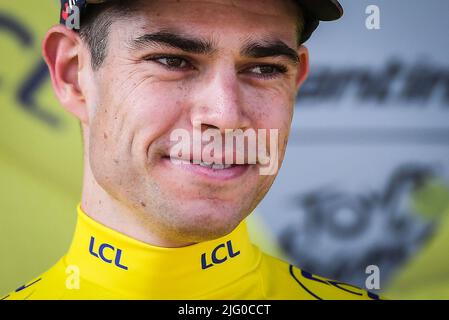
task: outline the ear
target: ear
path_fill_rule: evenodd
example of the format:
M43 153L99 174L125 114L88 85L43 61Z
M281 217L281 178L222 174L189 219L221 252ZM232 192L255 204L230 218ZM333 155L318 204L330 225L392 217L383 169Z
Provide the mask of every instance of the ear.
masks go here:
M57 97L62 106L69 112L79 119L83 123L88 124L88 112L86 104L86 100L84 96L79 83L80 57L83 47L78 34L65 26L61 25L56 25L49 29L42 43L42 53L50 72L52 84Z
M296 89L299 90L299 89L307 78L309 74L309 54L308 49L304 46L301 45L298 49L298 53L300 61L298 65L298 72L296 80Z

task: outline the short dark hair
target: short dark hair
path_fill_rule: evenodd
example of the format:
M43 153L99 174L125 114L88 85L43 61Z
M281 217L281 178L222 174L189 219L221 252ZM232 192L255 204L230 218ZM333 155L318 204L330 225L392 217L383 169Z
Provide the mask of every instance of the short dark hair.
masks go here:
M86 42L91 52L92 66L94 70L97 70L103 62L107 54L108 44L108 38L111 24L117 19L125 17L129 17L132 13L136 12L139 4L139 0L128 1L130 0L116 0L112 1L109 1L103 4L90 5L83 15L79 32L81 39Z
M90 5L83 16L79 33L82 40L86 42L91 54L92 66L93 70L98 70L106 58L108 47L108 38L111 24L117 19L130 16L137 11L141 0L113 0L102 4ZM303 11L298 8L298 22L297 27L298 41L298 45L301 44L301 40L304 27L304 20Z

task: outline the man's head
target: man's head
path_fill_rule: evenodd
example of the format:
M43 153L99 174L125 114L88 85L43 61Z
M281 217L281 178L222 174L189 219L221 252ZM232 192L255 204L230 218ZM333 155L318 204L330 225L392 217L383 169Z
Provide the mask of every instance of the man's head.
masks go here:
M140 1L134 0L100 5L83 18L85 22L79 34L60 25L50 29L43 43L43 53L49 67L55 91L62 105L82 122L85 148L85 172L84 189L91 193L104 193L110 200L130 209L135 219L152 231L168 239L196 242L216 238L230 232L255 208L273 183L275 175L261 176L259 170L260 164L244 164L221 170L215 170L191 164L176 164L170 160L170 151L174 144L170 139L172 132L181 128L191 133L200 122L202 131L215 129L224 134L225 130L278 129L278 164L282 163L289 134L297 90L308 75L308 51L298 40L302 27L302 12L293 0L166 0Z

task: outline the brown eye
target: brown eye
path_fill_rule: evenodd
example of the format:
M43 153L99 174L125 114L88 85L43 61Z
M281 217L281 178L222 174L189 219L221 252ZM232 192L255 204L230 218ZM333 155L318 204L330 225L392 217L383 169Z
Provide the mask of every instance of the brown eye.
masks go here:
M158 61L157 62L168 67L168 68L181 69L187 68L189 64L188 63L185 59L177 57L161 57L154 60Z
M287 72L287 68L281 65L258 65L260 66L255 66L249 69L248 71L258 77L265 78L273 78L281 75L282 74Z
M253 69L255 73L266 74L271 74L276 72L277 71L275 67L271 66L261 66L254 69Z
M184 62L186 62L179 58L166 58L165 60L167 65L171 67L182 67Z

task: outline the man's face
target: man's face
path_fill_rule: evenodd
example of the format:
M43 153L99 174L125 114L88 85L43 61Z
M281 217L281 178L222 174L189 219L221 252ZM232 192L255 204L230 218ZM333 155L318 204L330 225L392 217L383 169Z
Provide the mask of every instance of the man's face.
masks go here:
M192 133L196 124L202 123L202 130L213 128L222 132L226 129L278 129L278 162L282 161L290 128L300 69L294 55L298 48L296 27L298 18L295 5L288 1L269 0L263 1L174 1L146 1L133 19L119 19L112 24L109 35L107 56L104 62L88 82L95 83L87 99L90 116L87 132L88 157L94 177L103 189L118 200L135 209L142 222L192 241L200 241L218 237L230 232L255 208L273 183L275 175L260 175L259 164L244 164L221 170L208 169L194 164L175 164L169 158L174 142L169 139L175 129L184 129Z

